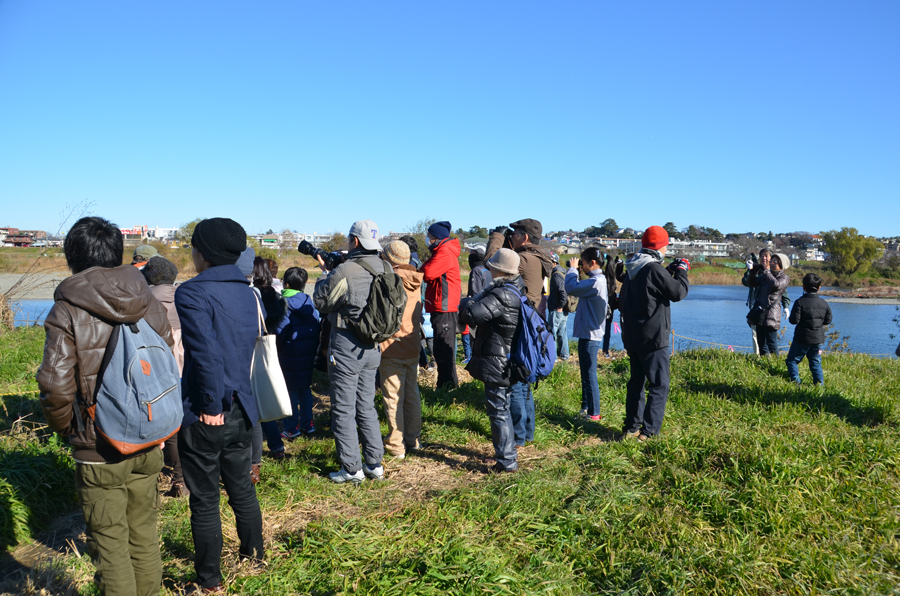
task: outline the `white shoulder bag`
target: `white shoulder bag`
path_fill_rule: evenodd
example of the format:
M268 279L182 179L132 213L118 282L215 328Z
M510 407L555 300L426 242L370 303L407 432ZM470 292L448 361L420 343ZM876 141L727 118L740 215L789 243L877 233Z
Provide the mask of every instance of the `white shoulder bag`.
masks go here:
M277 352L276 335L265 335L265 322L260 305L259 297L256 297L258 314L258 335L254 346L250 377L251 383L251 388L256 400L260 423L284 418L292 414L292 404L280 365Z

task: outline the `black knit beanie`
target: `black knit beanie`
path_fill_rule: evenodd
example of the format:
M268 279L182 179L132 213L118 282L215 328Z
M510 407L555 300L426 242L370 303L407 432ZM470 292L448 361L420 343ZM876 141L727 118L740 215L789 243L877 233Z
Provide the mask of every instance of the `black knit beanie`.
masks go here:
M163 285L171 285L175 282L178 272L176 265L170 261L160 256L156 256L151 258L143 268L141 272L150 286Z
M212 218L203 220L196 225L191 240L192 246L198 249L205 260L214 266L235 264L246 247L246 232L240 224L229 218Z

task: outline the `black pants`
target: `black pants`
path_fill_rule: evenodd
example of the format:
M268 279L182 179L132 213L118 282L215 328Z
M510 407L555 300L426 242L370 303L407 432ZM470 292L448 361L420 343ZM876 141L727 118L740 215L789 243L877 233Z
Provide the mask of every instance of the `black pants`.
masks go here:
M631 376L627 384L626 413L623 428L624 433L639 431L649 436L657 435L660 431L669 391L669 352L667 347L649 352L629 352ZM647 382L646 399L645 398L645 382Z
M165 441L164 456L165 460L165 464L171 467L173 471L172 478L172 484L184 484L183 472L178 449L178 432Z
M235 516L241 556L263 560L263 546L261 513L255 490L249 477L252 427L242 407L235 401L230 412L225 412L225 425L213 426L198 422L182 428L179 433L179 448L186 485L190 492L191 526L195 552L194 563L198 583L206 589L221 582L221 552L223 543L219 507L219 481L220 475Z
M759 347L759 354L762 355L772 354L777 355L779 354L778 342L778 330L767 326L757 326L757 339Z
M434 334L434 357L438 373L436 384L438 388L458 388L458 380L456 370L456 337L458 313L442 313L436 312L431 314L431 321Z

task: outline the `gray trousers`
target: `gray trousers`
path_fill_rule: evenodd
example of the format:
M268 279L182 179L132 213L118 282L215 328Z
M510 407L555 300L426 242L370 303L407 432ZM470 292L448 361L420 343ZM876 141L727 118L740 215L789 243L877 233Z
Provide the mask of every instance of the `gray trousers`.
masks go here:
M359 445L362 444L365 463L373 467L381 464L384 453L379 423L374 401L376 391L375 378L381 359L379 346L365 346L352 333L335 329L332 334L329 350L328 369L331 386L332 429L335 439L337 458L345 472L353 474L362 468Z

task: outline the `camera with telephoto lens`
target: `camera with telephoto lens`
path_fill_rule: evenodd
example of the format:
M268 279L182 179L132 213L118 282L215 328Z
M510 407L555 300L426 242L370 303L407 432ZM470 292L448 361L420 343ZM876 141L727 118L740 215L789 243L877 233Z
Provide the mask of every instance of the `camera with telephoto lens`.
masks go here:
M337 252L328 252L316 247L311 243L303 239L298 246L298 252L310 256L314 258L321 257L324 263L326 268L330 271L334 269L341 264L346 261L346 257L343 253Z

